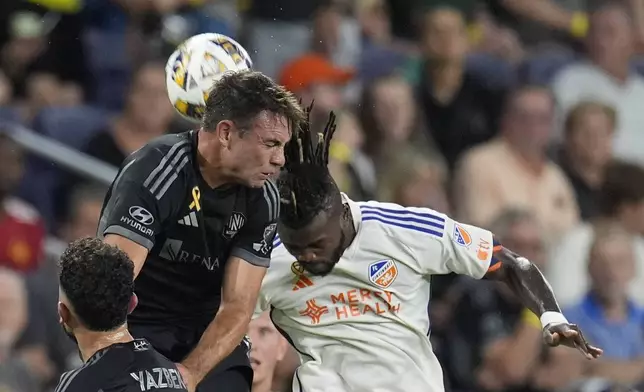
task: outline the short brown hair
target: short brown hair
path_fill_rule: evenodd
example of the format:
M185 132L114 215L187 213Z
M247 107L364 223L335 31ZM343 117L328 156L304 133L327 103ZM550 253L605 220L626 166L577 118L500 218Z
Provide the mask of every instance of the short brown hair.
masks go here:
M582 101L576 105L567 113L564 125L565 135L569 136L573 130L580 122L584 115L594 112L601 112L608 118L612 126L613 131L617 123L617 115L616 111L612 106L596 101Z
M209 93L203 118L202 125L205 130L214 130L219 122L223 120L233 121L241 129L248 129L255 117L263 111L267 111L285 117L289 123L292 131L297 131L302 123L307 118L297 99L293 94L277 84L269 77L259 72L251 71L238 71L224 74L220 79L215 82Z
M605 179L600 191L599 205L602 215L608 217L613 216L619 212L620 208L626 205L639 203L644 201L644 168L636 164L624 162L612 162L607 169Z

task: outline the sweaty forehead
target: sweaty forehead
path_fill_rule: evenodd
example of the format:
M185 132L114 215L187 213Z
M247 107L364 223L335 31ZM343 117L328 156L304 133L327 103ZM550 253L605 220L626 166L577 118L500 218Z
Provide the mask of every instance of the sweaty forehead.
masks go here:
M265 139L269 138L276 139L284 143L285 143L289 140L291 135L288 120L284 116L267 111L262 111L254 118L253 127L260 137Z

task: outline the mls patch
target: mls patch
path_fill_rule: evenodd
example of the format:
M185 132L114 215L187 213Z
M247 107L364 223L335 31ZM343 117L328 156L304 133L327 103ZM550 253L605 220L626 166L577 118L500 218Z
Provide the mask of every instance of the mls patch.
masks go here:
M386 288L390 286L393 282L397 276L398 272L395 262L392 260L382 260L370 264L368 274L369 272L369 279L372 283L381 288Z
M457 243L459 245L464 247L468 247L472 242L472 240L471 236L464 228L457 224L455 224L453 237L453 241Z

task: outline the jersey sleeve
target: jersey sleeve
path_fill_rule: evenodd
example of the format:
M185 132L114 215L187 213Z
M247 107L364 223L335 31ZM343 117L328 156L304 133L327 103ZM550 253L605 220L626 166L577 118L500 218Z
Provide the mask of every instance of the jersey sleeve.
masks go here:
M281 244L278 234L273 241L273 248L270 256L271 262L271 266L267 271L262 283L253 315L253 319L259 317L263 313L271 310L272 305L272 295L277 292L290 291L297 282L290 279L284 279L284 275L290 276L292 273L292 264L295 260Z
M235 238L234 246L231 252L231 256L238 257L256 266L268 267L270 264L270 255L273 248L273 242L275 237L280 204L277 187L271 180L267 180L262 187L262 194L251 208L252 214L249 219L240 232Z
M151 250L155 242L155 236L160 233L165 222L173 215L173 211L177 203L172 203L172 199L176 197L181 182L180 171L181 167L187 163L188 157L186 150L173 151L174 147L165 154L157 150L147 151L140 151L129 158L119 172L106 197L102 211L97 236L102 237L108 234L115 234L125 237L146 248ZM184 156L184 160L175 159Z
M406 208L408 222L407 226L413 229L404 231L398 230L401 242L413 250L420 268L423 273L428 275L454 273L480 279L486 274L488 270L497 268L498 261L492 256L496 245L493 235L490 231L474 226L460 223L443 214L424 208Z

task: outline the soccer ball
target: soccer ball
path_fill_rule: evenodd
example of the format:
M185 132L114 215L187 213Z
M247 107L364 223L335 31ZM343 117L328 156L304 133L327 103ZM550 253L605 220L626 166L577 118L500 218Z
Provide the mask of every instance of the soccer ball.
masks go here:
M228 71L246 70L252 68L252 61L246 50L232 38L217 33L206 33L194 36L181 43L169 58L166 67L166 81L168 97L179 114L188 120L196 123L200 122L205 110L205 105L210 89L215 81Z

